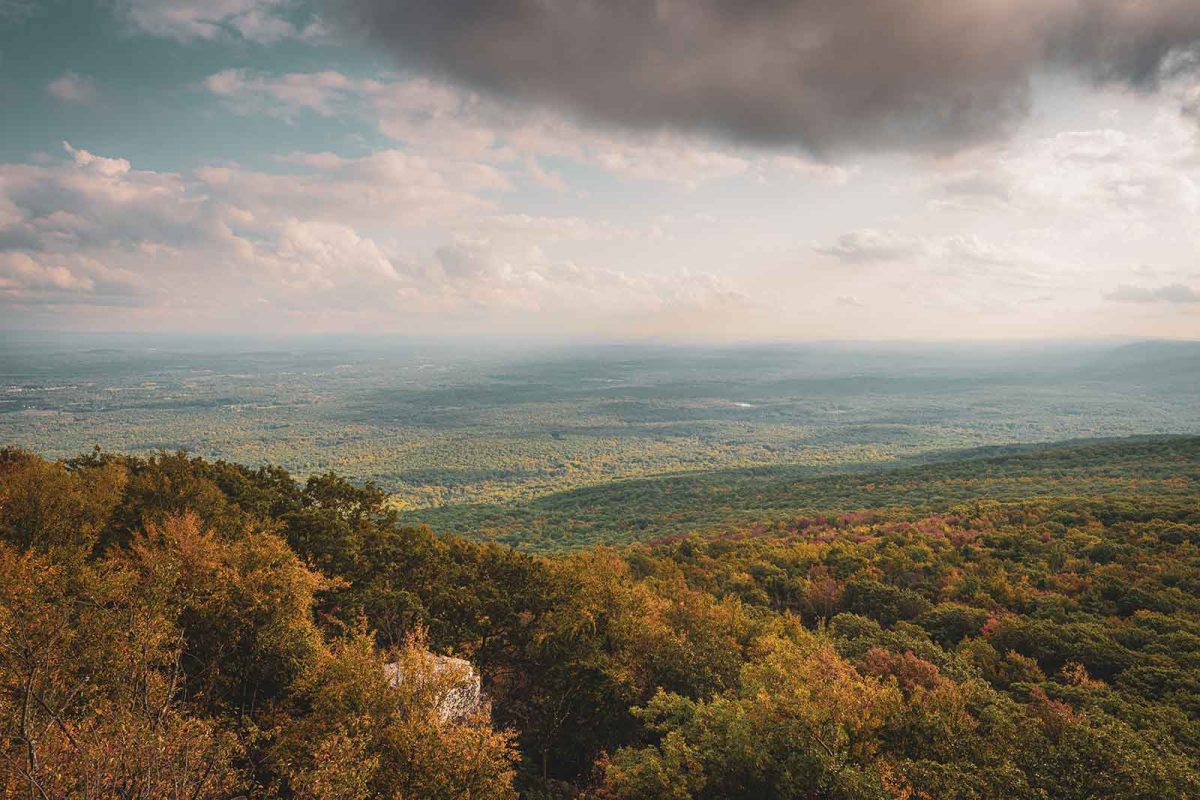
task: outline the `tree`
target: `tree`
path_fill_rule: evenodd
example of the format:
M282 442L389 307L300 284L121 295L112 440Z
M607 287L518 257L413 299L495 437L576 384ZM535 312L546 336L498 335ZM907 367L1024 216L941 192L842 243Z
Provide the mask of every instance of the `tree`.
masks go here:
M624 748L616 753L605 770L606 790L617 797L696 798L886 798L879 732L900 706L901 696L894 686L860 674L835 652L830 642L793 626L758 639L751 660L743 667L740 686L709 701L696 701L662 692L638 712L658 737L658 744L643 748Z
M276 728L277 741L272 752L285 789L310 800L349 800L380 797L397 798L504 800L517 797L512 787L516 757L511 733L492 730L486 707L463 720L447 718L441 711L446 697L465 676L436 670L423 633L415 633L393 656L401 680L389 682L384 657L376 648L371 636L362 631L321 655L297 681L281 711Z
M214 721L190 715L180 700L182 641L174 622L140 594L135 576L111 564L63 567L36 553L23 553L0 544L0 795L16 798L132 798L140 800L169 797L222 798L245 784L237 765L238 743Z

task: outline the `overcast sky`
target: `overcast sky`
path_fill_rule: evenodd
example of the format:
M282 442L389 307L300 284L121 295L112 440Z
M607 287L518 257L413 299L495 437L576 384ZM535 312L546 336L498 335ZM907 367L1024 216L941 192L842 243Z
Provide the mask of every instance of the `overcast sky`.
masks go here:
M932 339L1142 336L1200 338L1200 1L1177 0L341 0L0 0L0 327L75 330L374 333L743 339Z

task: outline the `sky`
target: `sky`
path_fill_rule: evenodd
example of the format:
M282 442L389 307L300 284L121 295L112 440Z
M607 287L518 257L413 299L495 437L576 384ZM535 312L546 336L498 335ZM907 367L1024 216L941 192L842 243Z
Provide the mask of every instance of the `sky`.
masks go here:
M326 333L641 339L780 340L1200 337L1200 2L1172 0L511 0L0 0L0 329L159 332Z

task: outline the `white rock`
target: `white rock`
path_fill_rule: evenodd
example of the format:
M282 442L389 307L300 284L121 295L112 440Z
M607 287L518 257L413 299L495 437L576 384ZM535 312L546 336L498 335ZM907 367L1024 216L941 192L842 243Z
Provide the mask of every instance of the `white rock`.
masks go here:
M422 681L443 681L450 679L448 686L436 701L441 718L448 722L464 722L481 710L486 702L482 689L480 677L471 663L463 659L427 653L427 662L422 672ZM406 681L400 663L394 662L383 665L391 687L398 687Z

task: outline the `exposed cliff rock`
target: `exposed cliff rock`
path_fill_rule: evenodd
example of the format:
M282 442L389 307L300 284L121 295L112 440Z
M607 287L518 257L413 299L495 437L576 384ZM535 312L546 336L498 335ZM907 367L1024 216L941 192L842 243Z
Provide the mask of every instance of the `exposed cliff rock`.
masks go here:
M387 663L384 668L392 687L402 686L409 678L406 672L417 671L421 689L431 692L443 721L461 723L475 717L489 705L481 685L481 679L471 663L463 659L427 653L425 663L415 670L406 670L400 662Z

